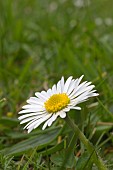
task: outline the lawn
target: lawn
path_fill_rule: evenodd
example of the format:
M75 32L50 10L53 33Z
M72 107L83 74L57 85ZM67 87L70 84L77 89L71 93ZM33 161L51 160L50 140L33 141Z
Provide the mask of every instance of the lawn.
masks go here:
M76 133L74 134L73 129L70 128L65 120L59 117L50 127L47 127L43 132L42 128L42 124L30 133L23 129L25 125L20 125L20 121L18 119L18 113L26 103L26 100L30 97L35 95L35 92L39 92L43 90L48 90L64 76L65 80L72 75L74 79L78 78L82 75L84 75L83 81L90 81L94 84L99 96L93 98L80 104L81 111L73 110L67 113L71 119L79 128L84 134L88 141L92 143L95 152L103 162L108 170L113 170L113 12L112 8L113 4L113 0L37 0L32 1L30 0L1 0L0 3L0 170L100 170L96 164L93 158L94 153L89 153L87 148Z

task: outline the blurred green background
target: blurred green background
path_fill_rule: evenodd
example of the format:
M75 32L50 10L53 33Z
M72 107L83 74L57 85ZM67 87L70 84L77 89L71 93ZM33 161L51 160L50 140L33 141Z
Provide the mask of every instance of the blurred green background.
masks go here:
M113 4L113 0L32 0L1 0L0 3L0 101L0 148L2 153L8 153L4 151L7 148L12 147L18 142L18 138L20 134L20 141L23 141L26 137L26 132L25 136L17 118L17 113L25 103L25 101L37 91L46 90L59 80L63 76L67 79L71 74L75 79L83 74L85 75L84 80L92 81L96 86L97 91L100 94L98 99L93 99L82 105L84 108L82 112L78 114L73 112L71 116L80 126L85 131L86 135L94 144L96 147L96 141L103 147L102 152L105 156L108 165L112 170L113 166L113 139L112 135L113 125L113 50L113 12L112 8ZM28 152L24 159L21 154L13 160L14 158L1 155L1 167L4 167L6 162L9 161L7 168L12 169L17 165L18 169L23 167L29 169L31 163L27 157L30 153ZM60 166L54 161L47 166L43 165L38 169L51 167L55 169L55 166ZM12 156L21 152L15 151L17 149L13 148L15 152L9 154ZM97 133L93 139L93 132L96 128ZM55 140L49 147L56 145ZM41 148L47 147L47 143ZM21 160L22 166L18 165ZM26 138L30 139L30 134ZM46 157L45 162L49 159ZM39 133L39 129L35 132ZM40 161L36 168L40 165ZM35 159L34 154L32 159ZM36 167L34 165L30 167Z

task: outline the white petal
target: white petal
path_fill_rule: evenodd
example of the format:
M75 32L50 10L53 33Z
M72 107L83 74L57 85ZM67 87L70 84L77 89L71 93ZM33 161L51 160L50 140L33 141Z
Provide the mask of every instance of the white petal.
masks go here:
M36 108L42 109L45 107L38 105L34 104L36 105L32 104L32 105L27 104L29 105L25 105L21 108L26 109L35 109L33 108L38 109Z
M27 100L27 103L32 104L43 105L44 102L43 102L37 98L35 97L29 97L31 98Z
M48 88L47 93L49 96L53 95L53 93L51 89L49 89Z
M80 103L84 102L88 100L88 98L84 99L83 99L77 102L78 103L74 105L76 105Z
M28 126L32 124L32 123L36 121L36 119L33 120L26 124L27 125L23 128L26 129L27 129Z
M63 93L66 93L70 85L72 78L72 76L70 76L67 80L64 86Z
M78 101L86 99L88 94L89 93L85 92L83 93L75 99L77 100L75 101Z
M88 97L92 97L100 95L97 93L92 93L88 95Z
M43 101L45 102L46 101L48 97L42 94L43 93L36 92L35 95Z
M56 85L53 85L52 89L52 93L55 94L57 93Z
M74 107L70 107L71 109L80 110L81 110L81 108L76 106L77 107L72 106Z
M33 129L34 128L29 128L28 131L29 134Z
M61 93L63 93L64 85L64 77L62 77L61 80Z
M48 126L52 126L50 125L56 120L57 116L56 114L52 114L54 115L49 119Z
M40 119L40 123L39 121L38 124L35 125L34 128L37 128L41 123L50 118L52 114L49 114L43 118L43 120Z
M77 103L81 103L86 100L90 97L97 96L99 94L97 93L92 93L92 90L91 92L87 92L87 91L83 93L75 99L77 102Z
M40 115L31 117L29 117L21 121L20 124L22 124L28 122L32 120L37 120L47 115L48 114L44 114Z
M65 118L66 117L66 113L62 111L60 111L60 115L58 115L62 118Z
M46 127L51 125L53 121L55 121L58 116L59 116L61 112L58 112L53 115L55 116L53 116L45 122L44 126L43 124L42 130L44 130ZM52 118L52 119L51 120L51 118ZM49 124L49 125L48 126L48 124Z
M47 114L47 115L37 120L28 126L27 129L33 129L37 128L40 124L46 120L51 117L51 114Z
M86 80L85 82L84 82L80 84L79 85L76 90L76 91L80 90L84 87L87 87L89 83L88 84ZM91 82L90 83L91 85Z
M34 116L41 115L47 112L45 111L41 112L37 112L33 113L25 114L17 118L20 120L21 120L28 117Z
M74 97L74 98L87 91L88 92L89 92L96 86L92 85L91 86L85 87L84 87L80 90L79 90L73 94L73 96L71 94L70 97L72 99Z
M70 88L69 86L67 93L69 95L74 89L75 85L75 81L73 79L70 84Z
M44 124L42 128L42 130L45 130L46 126L47 128L48 122L50 120L47 120Z
M57 84L57 93L61 93L61 83L60 80Z
M41 93L44 97L45 95L45 97L47 100L49 96L46 91L42 91Z
M27 118L21 121L20 124L23 124L32 120L35 120L35 117L31 117Z
M75 80L74 85L74 89L70 95L68 96L70 97L74 95L77 90L78 87L80 82L82 79L84 75L83 74L80 78Z
M56 114L53 114L53 116L45 122L42 128L42 130L43 130L48 126L46 125L51 126L52 123L56 120L57 116Z
M70 85L69 91L66 93L70 96L69 97L73 95L75 93L76 89L76 85L78 81L78 80L77 78L74 82L73 87L74 85L73 89Z
M71 110L69 109L71 109L68 105L66 109L65 107L62 111L67 112Z
M84 76L83 74L76 82L75 86L75 90L76 89Z
M28 109L20 111L18 114L27 113L35 112L39 112L40 110L40 112L45 110L45 108L34 108L32 109Z

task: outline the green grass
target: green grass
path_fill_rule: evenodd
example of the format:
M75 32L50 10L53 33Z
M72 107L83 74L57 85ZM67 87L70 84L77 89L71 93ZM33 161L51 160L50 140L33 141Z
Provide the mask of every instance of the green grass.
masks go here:
M76 170L98 169L91 163L90 156L76 136L75 142L73 145L74 150L70 148L68 161L65 162L67 152L73 132L67 126L63 120L59 119L51 127L44 131L42 131L41 126L28 135L19 124L18 118L18 112L25 103L25 101L37 91L46 90L59 80L63 74L66 78L71 75L76 78L83 74L85 75L84 80L92 81L100 95L95 99L91 99L82 105L82 111L72 111L69 113L72 118L84 132L86 136L93 144L104 161L109 170L113 170L113 137L112 133L113 129L113 33L112 31L113 25L107 25L105 21L106 18L113 18L112 6L113 2L112 0L92 0L89 6L87 0L85 1L85 6L80 8L75 6L75 0L44 0L40 1L20 0L15 1L13 0L0 1L0 101L0 170L32 170L43 170L47 169L52 170L59 169L63 164L63 169L71 169L76 167ZM98 18L102 18L102 25L96 25L95 20Z

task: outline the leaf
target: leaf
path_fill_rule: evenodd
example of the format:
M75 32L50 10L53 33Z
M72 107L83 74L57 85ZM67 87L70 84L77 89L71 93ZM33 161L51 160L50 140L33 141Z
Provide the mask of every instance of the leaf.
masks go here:
M76 170L92 170L92 163L90 159L92 157L87 153L89 152L84 152L82 155L82 157L81 155L77 162L76 166Z
M0 118L0 124L6 126L11 127L15 127L18 123L19 121L17 119L11 118L4 117Z
M46 156L44 155L49 155L53 153L57 153L56 152L63 149L64 147L64 143L66 142L63 141L61 142L53 147L52 147L49 149L45 150L41 152L40 151L41 155Z
M64 163L65 158L68 153L66 151L68 150L63 150L59 153L55 154L51 156L51 160L55 165L59 166L63 168L66 167L64 168L73 168L76 162L76 160L74 154L71 154L71 155L65 164L64 167L63 167L62 167L63 161Z
M45 147L46 146L50 143L59 135L61 128L57 127L59 128L51 129L51 131L41 134L38 135L30 138L21 142L18 143L14 145L8 149L6 149L5 154L6 155L19 155L26 151L27 151L36 147L41 148Z
M107 131L106 132L110 130L113 126L113 125L104 125L102 126L97 126L96 129L97 131L102 133L103 131Z
M51 131L51 129L55 129L59 127L60 129L60 126L57 126L57 127L45 129L43 132L41 129L36 129L30 133L29 134L27 133L17 132L19 131L15 132L9 131L5 133L6 135L12 139L22 139L23 137L23 139L27 138L41 134L47 133Z

